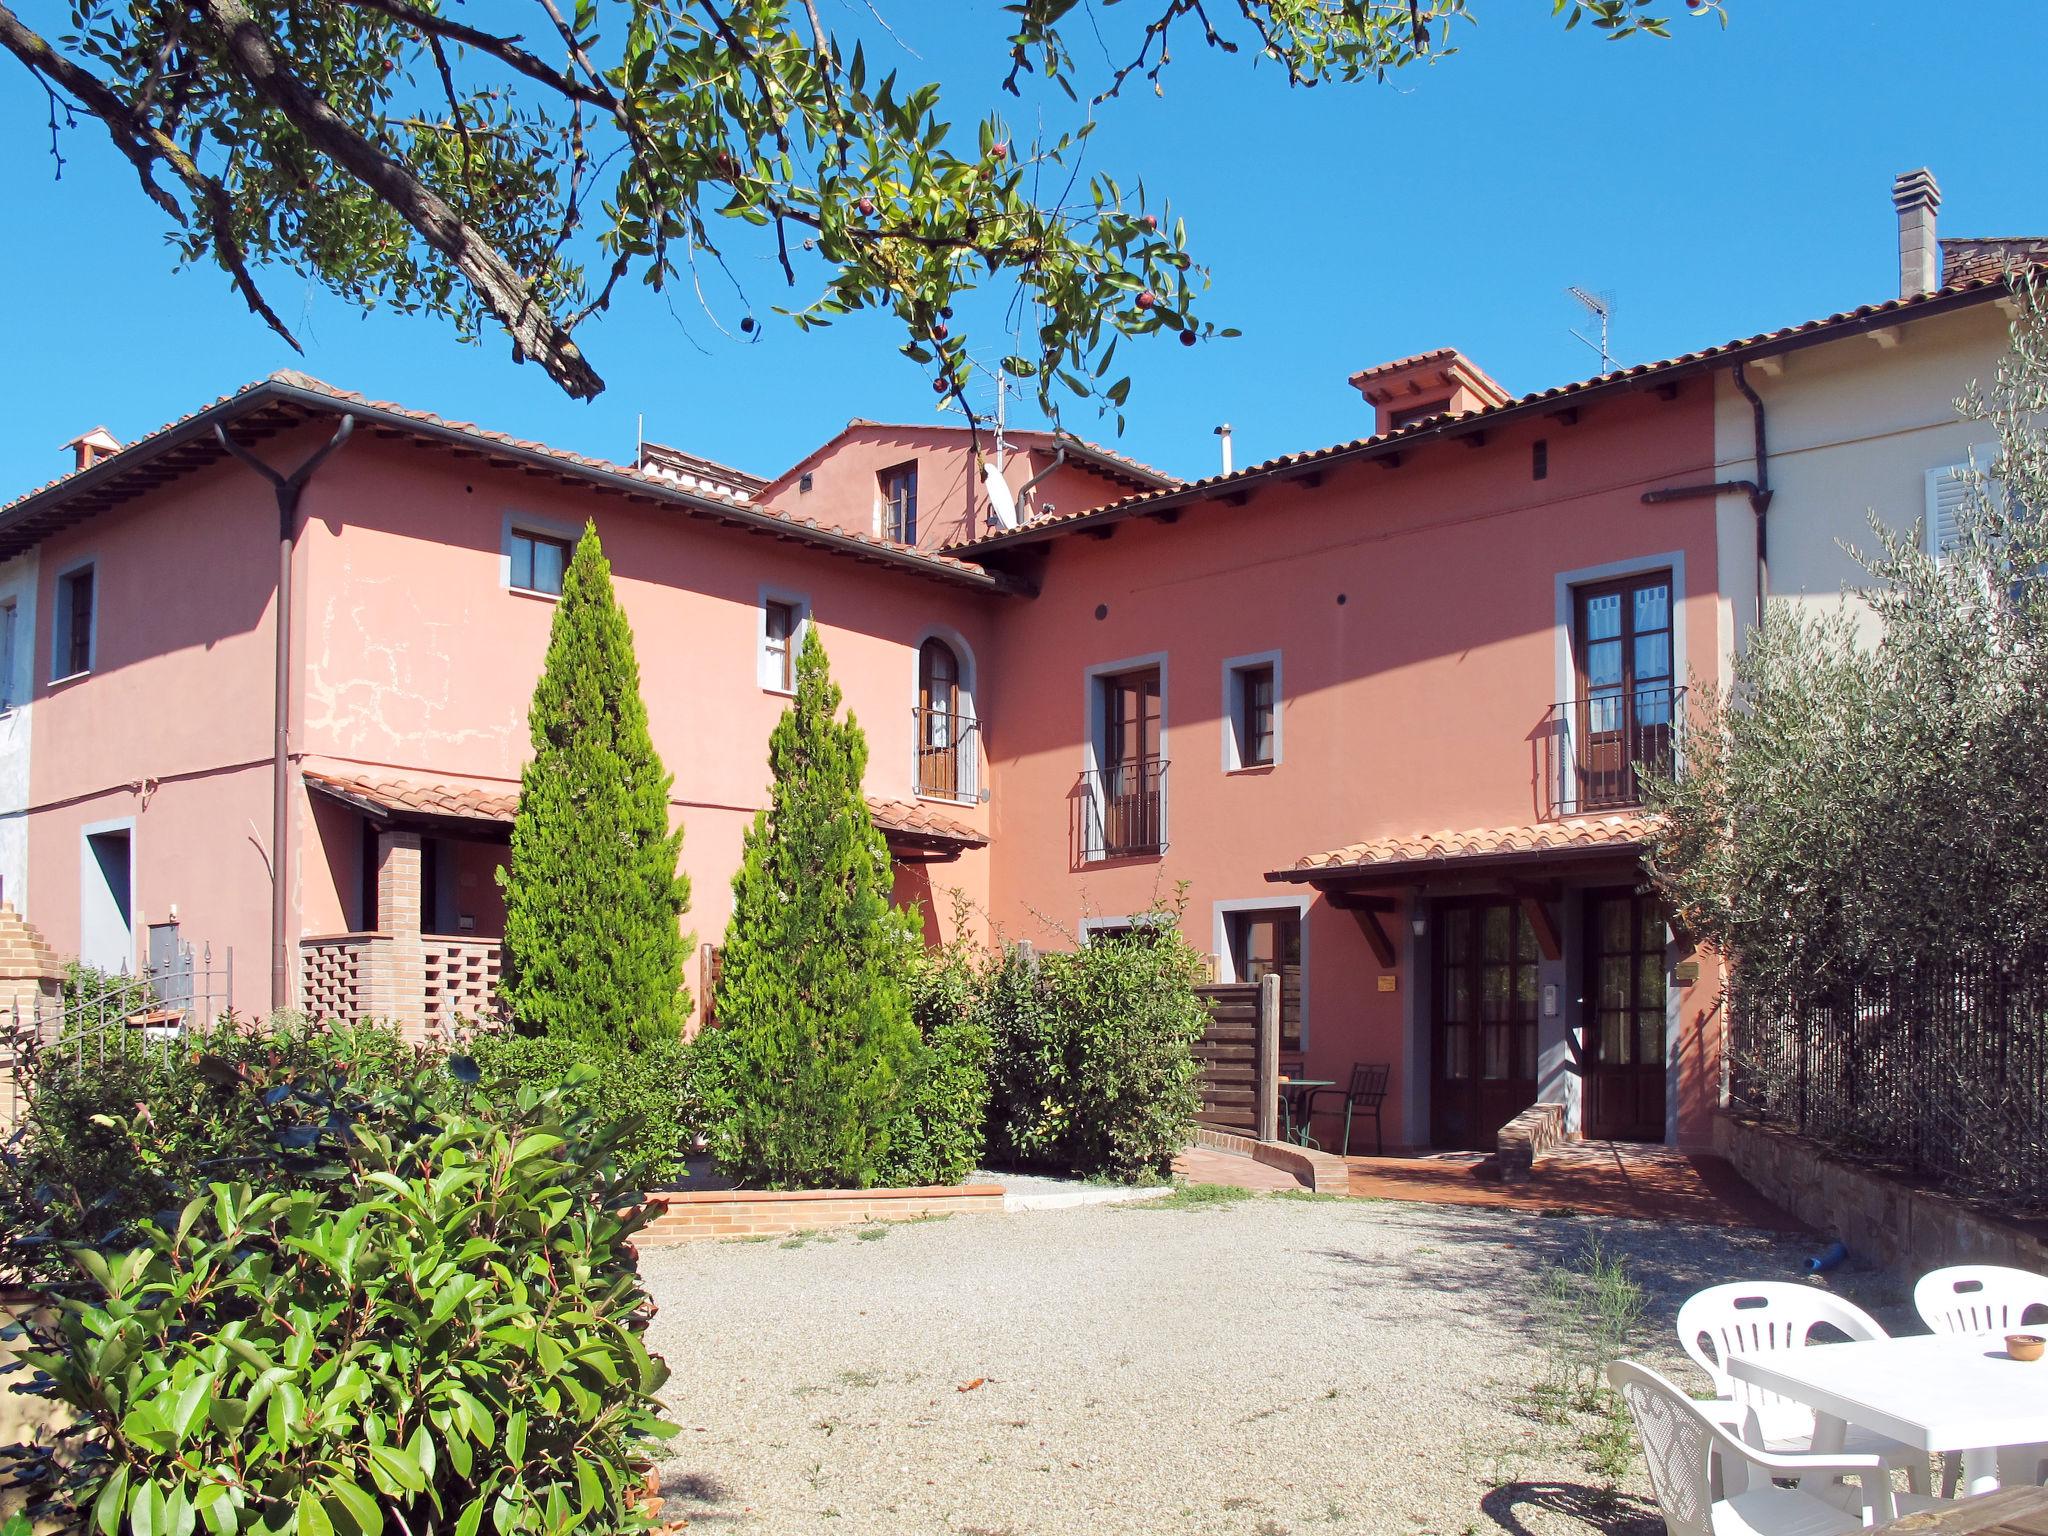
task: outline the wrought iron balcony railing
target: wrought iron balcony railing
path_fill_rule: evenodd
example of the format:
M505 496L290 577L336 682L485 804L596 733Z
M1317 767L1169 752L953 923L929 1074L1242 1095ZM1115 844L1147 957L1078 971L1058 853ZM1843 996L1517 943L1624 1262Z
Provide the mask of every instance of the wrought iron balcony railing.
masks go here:
M1159 758L1140 758L1081 774L1077 788L1079 815L1079 850L1082 861L1155 855L1166 849L1164 775L1169 763Z
M962 713L920 706L914 708L917 762L916 791L919 795L971 803L980 799L978 720Z
M1546 737L1552 762L1549 783L1552 815L1570 815L1594 813L1640 806L1645 774L1672 775L1680 766L1686 690L1683 686L1659 685L1596 693L1556 704L1550 709Z

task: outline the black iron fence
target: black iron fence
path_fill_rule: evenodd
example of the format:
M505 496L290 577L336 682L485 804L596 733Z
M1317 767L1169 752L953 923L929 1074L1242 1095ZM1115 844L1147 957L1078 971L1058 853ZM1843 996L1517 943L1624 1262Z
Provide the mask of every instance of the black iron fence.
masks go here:
M1105 769L1086 771L1079 776L1075 793L1077 852L1081 861L1158 855L1166 848L1164 779L1168 764L1163 758L1133 758Z
M1575 815L1640 806L1644 772L1670 774L1679 761L1686 697L1684 686L1659 685L1605 692L1559 702L1550 708L1544 738L1550 760L1547 774L1552 815Z
M1731 1001L1727 1083L1732 1106L1955 1193L2026 1213L2048 1212L2048 945L2006 955L1927 963L1840 989L1820 1000L1795 1000L1736 992Z

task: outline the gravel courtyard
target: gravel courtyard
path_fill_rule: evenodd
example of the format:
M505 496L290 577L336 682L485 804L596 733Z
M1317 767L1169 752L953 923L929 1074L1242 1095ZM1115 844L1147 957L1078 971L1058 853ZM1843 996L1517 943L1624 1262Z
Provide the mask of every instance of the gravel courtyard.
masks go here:
M1546 1362L1538 1276L1594 1236L1628 1257L1649 1294L1648 1353L1677 1358L1669 1321L1685 1293L1723 1278L1792 1276L1805 1249L1784 1239L1743 1231L1400 1204L1260 1197L1211 1208L1103 1207L967 1217L797 1239L699 1244L647 1252L642 1268L661 1309L650 1338L675 1372L665 1396L683 1432L664 1468L667 1514L702 1530L1035 1536L1181 1532L1215 1536L1660 1530L1640 1503L1593 1511L1585 1453L1571 1433L1541 1422L1517 1398Z

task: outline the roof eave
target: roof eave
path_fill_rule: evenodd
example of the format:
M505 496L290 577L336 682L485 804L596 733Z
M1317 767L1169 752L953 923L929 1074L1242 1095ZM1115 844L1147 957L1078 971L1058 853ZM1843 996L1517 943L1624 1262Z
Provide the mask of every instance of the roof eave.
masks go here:
M1485 873L1493 869L1539 863L1573 863L1604 858L1617 861L1638 858L1647 844L1638 840L1616 840L1595 844L1548 848L1506 850L1494 853L1448 855L1267 871L1265 880L1278 883L1319 884L1368 880L1399 884L1425 874Z

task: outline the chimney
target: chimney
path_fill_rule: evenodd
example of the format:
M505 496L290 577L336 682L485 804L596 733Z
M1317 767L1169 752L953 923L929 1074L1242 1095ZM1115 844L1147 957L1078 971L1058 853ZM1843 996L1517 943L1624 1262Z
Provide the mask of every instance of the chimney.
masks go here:
M1221 461L1221 474L1226 477L1233 472L1232 427L1227 422L1214 428L1214 434L1220 439Z
M1940 189L1930 171L1924 168L1899 175L1893 183L1893 200L1898 213L1900 284L1900 298L1911 298L1935 291L1941 286L1941 255L1936 232L1936 215L1940 202Z
M74 471L84 471L121 450L121 444L102 424L67 442L64 446L72 450L75 458Z

